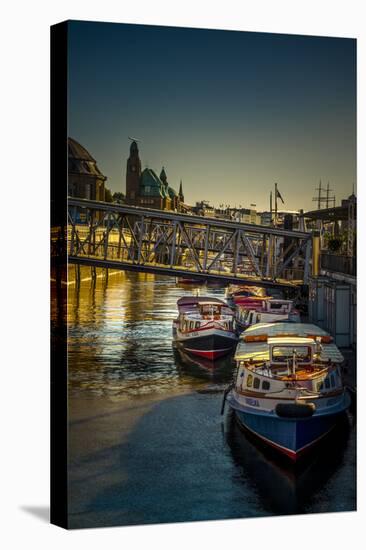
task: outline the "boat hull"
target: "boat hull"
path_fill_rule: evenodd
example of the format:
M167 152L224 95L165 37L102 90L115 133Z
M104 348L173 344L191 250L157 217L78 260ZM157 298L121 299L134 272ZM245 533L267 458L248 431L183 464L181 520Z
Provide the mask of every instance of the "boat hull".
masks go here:
M211 360L213 360L231 353L237 342L236 334L230 333L225 334L224 330L215 332L211 331L208 334L194 335L191 337L180 338L178 336L177 340L182 346L185 352L204 358Z
M267 444L274 448L293 461L297 461L302 455L308 451L334 428L340 415L345 413L343 411L330 415L321 415L300 419L286 419L273 416L261 415L257 415L236 410L236 415L239 422L242 426L254 434Z

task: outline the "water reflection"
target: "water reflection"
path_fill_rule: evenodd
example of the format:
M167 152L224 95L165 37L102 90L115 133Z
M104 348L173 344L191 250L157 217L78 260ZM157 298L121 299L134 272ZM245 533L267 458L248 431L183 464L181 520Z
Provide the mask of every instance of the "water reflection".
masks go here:
M306 456L296 464L291 464L274 450L263 444L255 437L241 428L236 421L234 413L230 412L226 417L224 437L231 451L235 466L235 479L246 487L250 484L253 490L260 496L263 509L277 515L306 513L312 511L334 511L355 509L355 479L352 461L348 463L347 451L354 446L354 434L351 430L353 418L345 415L340 420L336 428ZM335 490L336 484L336 478L342 467L348 469L348 483L347 490L353 494L351 501L344 496L338 494L330 509L330 491Z
M176 302L182 296L197 294L224 297L224 288L220 287L209 288L201 285L176 285L174 279L143 274L120 272L109 276L108 279L98 278L94 285L89 277L87 267L82 269L80 286L69 284L68 295L68 328L69 384L71 395L88 392L106 395L116 398L125 396L155 392L164 392L194 387L203 383L202 370L192 371L192 362L188 358L188 370L183 368L184 358L177 359L172 346L172 320L177 315ZM230 360L219 367L210 379L219 381L222 372L224 381L228 379L230 368Z
M203 358L194 356L188 353L178 344L174 349L175 362L179 373L183 375L209 380L220 384L229 382L232 380L235 363L231 355L213 361Z

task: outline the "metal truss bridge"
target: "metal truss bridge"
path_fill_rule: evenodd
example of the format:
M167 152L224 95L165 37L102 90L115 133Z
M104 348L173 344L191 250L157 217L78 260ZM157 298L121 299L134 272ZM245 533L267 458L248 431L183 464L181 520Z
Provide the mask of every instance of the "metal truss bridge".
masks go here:
M98 267L137 271L186 278L196 278L210 280L220 280L224 282L272 287L295 287L308 282L312 242L312 234L298 231L289 231L271 227L247 224L212 218L74 198L68 198L67 250L69 263ZM54 239L55 247L58 239Z

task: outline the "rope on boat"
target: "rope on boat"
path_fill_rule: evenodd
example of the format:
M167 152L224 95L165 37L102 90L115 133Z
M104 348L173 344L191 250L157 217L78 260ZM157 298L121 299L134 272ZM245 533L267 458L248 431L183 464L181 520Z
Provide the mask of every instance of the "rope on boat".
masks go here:
M222 404L221 409L221 413L219 414L223 415L224 414L225 406L227 395L232 388L233 387L233 383L232 383L224 390Z

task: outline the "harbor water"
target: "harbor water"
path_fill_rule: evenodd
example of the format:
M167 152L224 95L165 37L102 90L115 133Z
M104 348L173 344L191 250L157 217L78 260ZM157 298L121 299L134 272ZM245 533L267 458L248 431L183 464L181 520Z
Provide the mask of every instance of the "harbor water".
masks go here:
M223 298L225 288L177 285L174 279L143 274L120 272L91 281L88 268L82 268L80 286L70 282L68 288L69 459L69 520L71 528L256 517L276 515L348 511L356 509L355 418L350 412L338 427L307 459L294 467L241 431L227 407L224 416L220 415L223 391L232 378L234 365L230 357L214 363L195 360L173 348L172 340L172 321L176 314L177 298L195 293Z

